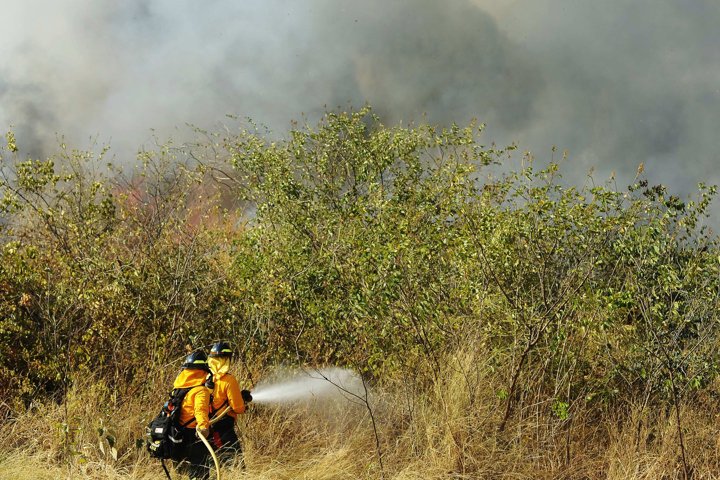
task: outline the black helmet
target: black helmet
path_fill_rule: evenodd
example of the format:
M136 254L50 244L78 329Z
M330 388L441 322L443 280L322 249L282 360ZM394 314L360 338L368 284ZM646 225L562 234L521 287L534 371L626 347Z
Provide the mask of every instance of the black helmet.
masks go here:
M208 358L206 354L201 350L193 352L189 355L182 366L183 369L198 369L202 370L209 371Z
M210 357L231 357L233 353L229 343L224 341L221 341L214 344L212 348L211 347Z

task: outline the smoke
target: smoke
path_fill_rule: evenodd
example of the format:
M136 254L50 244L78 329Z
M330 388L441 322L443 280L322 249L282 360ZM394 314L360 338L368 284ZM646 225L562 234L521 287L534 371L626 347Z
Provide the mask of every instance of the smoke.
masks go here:
M720 7L716 2L693 0L681 4L668 0L627 2L620 0L601 2L582 0L576 2L515 0L495 9L494 15L502 29L512 38L516 38L531 56L542 59L546 89L538 100L536 121L520 135L521 143L543 153L553 145L570 149L570 159L577 170L586 172L594 165L605 178L615 169L619 178L632 179L639 163L643 162L653 180L687 192L692 191L698 181L717 182L717 150L713 132L720 124L720 86L717 80L720 69L720 33L716 27L720 19Z
M0 33L0 124L15 123L21 149L39 157L54 151L56 131L78 146L97 134L101 143L109 142L122 161L154 136L192 137L187 122L210 129L227 114L250 116L282 134L303 111L312 124L321 114L324 106L371 103L385 123L408 122L425 114L431 123L466 123L472 116L489 125L484 137L502 146L514 141L546 161L552 146L568 150L569 182L582 178L594 166L597 178L606 178L615 170L620 181L630 183L640 162L644 162L652 181L668 184L674 191L691 192L696 181L716 182L716 132L720 123L720 28L720 5L709 0L567 1L499 0L365 0L266 0L253 2L170 0L128 0L121 2L27 0L3 4L4 23Z
M354 403L365 398L365 390L361 379L352 371L339 368L328 368L324 369L304 371L285 369L278 370L273 376L260 382L252 393L254 403L264 403L277 404L311 400L348 400Z
M484 120L512 130L527 123L526 115L543 83L539 75L533 75L532 60L498 30L492 17L467 2L401 2L269 1L244 3L222 0L211 4L170 0L100 3L89 0L72 0L60 3L46 0L31 0L12 8L13 27L0 31L0 43L5 43L0 69L0 122L18 124L18 134L26 150L48 153L54 148L56 131L78 141L97 134L122 152L131 152L151 137L151 127L161 137L190 122L207 128L227 114L248 115L282 132L303 111L314 121L320 117L324 103L332 107L352 99L358 105L370 100L387 122L407 121L428 111L431 121L460 120L481 114Z

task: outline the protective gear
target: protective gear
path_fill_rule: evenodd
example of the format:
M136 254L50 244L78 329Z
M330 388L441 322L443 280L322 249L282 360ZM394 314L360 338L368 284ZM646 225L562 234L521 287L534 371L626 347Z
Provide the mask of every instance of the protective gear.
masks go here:
M187 436L191 438L190 443L185 445L184 455L177 461L184 461L188 462L187 473L190 479L203 480L209 479L210 469L210 456L208 451L204 444L195 436L195 430L187 432Z
M208 375L205 385L208 390L213 391L215 387L214 380L212 375Z
M241 396L243 400L246 404L252 402L253 400L253 398L250 391L246 390L242 390L241 392Z
M242 454L240 442L235 430L235 419L226 415L212 426L213 432L210 440L213 445L217 455L222 463L232 463L236 458Z
M194 387L185 395L180 408L179 423L185 426L182 435L183 441L182 452L176 460L180 461L184 460L189 463L188 472L190 478L203 479L209 478L209 454L205 446L196 436L197 431L207 432L209 428L210 392L204 385L207 375L207 358L203 352L193 352L187 359L173 385L177 389Z
M230 357L219 357L217 356L213 357L211 356L208 362L209 368L213 376L213 381L218 381L221 377L227 373L230 367Z
M207 438L209 435L209 429L206 428L202 429L198 429L200 428L196 429L196 432Z
M194 387L200 386L202 388L194 388L188 392L182 402L179 420L180 425L187 424L187 428L209 428L210 394L209 390L204 386L206 375L205 370L193 369L183 369L173 384L175 389Z
M227 414L212 426L213 430L212 442L220 459L222 458L223 463L232 461L242 453L240 443L234 428L237 416L245 411L245 403L239 388L238 383L234 376L226 373L215 382L215 388L213 395L212 411L213 415L220 415L229 405L230 409Z
M173 389L169 396L169 400L164 404L159 415L146 427L149 438L146 445L151 457L163 459L170 459L182 454L182 445L184 440L183 433L186 425L182 425L179 421L182 403L186 395L194 388L201 388L198 386L193 387ZM189 420L189 422L194 421L194 417Z
M198 369L200 370L209 371L208 364L208 357L204 352L200 350L192 353L188 356L185 362L182 366L182 369Z
M212 415L220 415L229 405L230 409L226 415L218 420L213 426L211 441L223 462L231 461L242 453L239 440L235 431L235 423L237 416L245 411L246 406L236 378L228 373L232 351L228 342L218 342L213 347L209 361L209 366L212 373L215 386L212 397Z
M233 375L227 373L215 379L215 388L213 392L211 410L213 415L219 415L228 405L232 409L226 414L234 419L239 414L244 413L246 407L237 380Z
M210 353L210 357L232 357L233 352L228 342L221 341L214 344L212 348Z

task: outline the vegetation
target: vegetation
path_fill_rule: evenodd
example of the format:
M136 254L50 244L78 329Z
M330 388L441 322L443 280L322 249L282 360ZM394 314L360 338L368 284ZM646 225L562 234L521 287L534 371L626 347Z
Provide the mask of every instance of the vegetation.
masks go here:
M711 478L718 469L718 300L720 257L717 241L703 222L715 188L701 184L697 200L685 203L643 179L642 168L627 190L589 176L583 186L565 187L557 161L538 167L528 151L522 157L520 170L510 171L507 161L514 149L488 149L478 144L481 127L384 126L367 109L328 112L319 126L296 125L282 141L251 124L202 135L203 141L182 147L169 143L139 154L137 164L126 173L102 152L70 150L63 144L53 159L21 160L12 132L2 153L0 189L0 408L7 427L0 435L0 466L12 476L148 478L161 472L141 449L143 425L154 415L186 350L227 338L238 348L236 369L249 387L277 364L341 365L356 370L373 393L353 416L329 406L293 410L256 408L243 428L249 478Z

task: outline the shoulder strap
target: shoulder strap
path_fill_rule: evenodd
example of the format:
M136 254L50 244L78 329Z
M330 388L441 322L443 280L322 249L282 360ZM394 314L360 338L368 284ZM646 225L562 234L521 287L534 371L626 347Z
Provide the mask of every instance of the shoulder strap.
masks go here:
M188 426L191 423L196 420L196 417L194 415L192 418L185 423L180 425L179 424L180 428L184 428Z
M181 404L187 394L188 393L195 388L204 386L204 383L199 385L191 386L192 387L179 388L173 389L170 394L171 400L175 401L179 405Z
M172 401L177 404L174 407L174 411L180 412L181 405L186 395L192 390L196 388L204 386L204 384L200 385L178 389L173 389L171 392L171 397ZM180 428L184 428L197 419L194 415L191 419L183 424L179 424ZM179 418L179 413L178 414L178 418Z
M161 463L166 475L169 480L172 480L172 478L169 473L166 466L165 467L164 459L161 458Z

